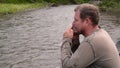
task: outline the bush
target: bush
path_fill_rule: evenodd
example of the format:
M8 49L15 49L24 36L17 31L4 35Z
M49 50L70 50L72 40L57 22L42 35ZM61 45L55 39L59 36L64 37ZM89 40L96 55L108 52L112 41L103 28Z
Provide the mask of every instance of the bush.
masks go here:
M116 0L108 0L110 1L106 0L103 0L102 3L99 4L100 7L113 8L117 5L120 1Z
M75 2L79 4L80 2L80 4L83 3L87 3L91 0L74 0Z
M43 0L49 3L60 4L69 4L74 2L74 0Z
M39 3L44 2L45 2L57 4L74 4L79 3L77 4L81 3L85 3L91 1L89 0L0 0L0 2L5 3L28 3L41 2Z
M30 3L39 2L43 2L43 0L0 0L1 3Z

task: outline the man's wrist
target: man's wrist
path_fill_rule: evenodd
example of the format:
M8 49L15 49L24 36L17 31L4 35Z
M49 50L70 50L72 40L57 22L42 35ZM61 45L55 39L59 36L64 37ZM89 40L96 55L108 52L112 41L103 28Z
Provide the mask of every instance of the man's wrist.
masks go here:
M67 42L72 43L72 39L67 37L63 37L63 42Z

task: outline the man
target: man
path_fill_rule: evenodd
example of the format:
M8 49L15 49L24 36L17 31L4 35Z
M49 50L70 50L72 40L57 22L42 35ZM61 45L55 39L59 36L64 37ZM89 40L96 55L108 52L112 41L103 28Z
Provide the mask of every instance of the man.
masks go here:
M61 52L62 68L120 68L120 60L118 51L113 41L106 31L98 26L99 16L99 11L98 7L95 6L91 4L81 4L75 8L75 13L74 20L72 24L72 27L68 28L65 32L63 36L63 42L61 48ZM86 37L85 38L83 41L84 42L79 43L79 35L81 34Z

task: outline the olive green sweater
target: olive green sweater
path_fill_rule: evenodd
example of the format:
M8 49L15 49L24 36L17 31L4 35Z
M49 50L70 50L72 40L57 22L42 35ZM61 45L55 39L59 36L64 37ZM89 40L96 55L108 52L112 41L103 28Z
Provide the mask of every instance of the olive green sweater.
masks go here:
M79 46L79 40L73 41L72 39L63 37L63 42L61 48L61 54L62 68L120 68L120 59L118 51L113 41L106 31L102 29L99 29L95 31L84 39L84 40Z

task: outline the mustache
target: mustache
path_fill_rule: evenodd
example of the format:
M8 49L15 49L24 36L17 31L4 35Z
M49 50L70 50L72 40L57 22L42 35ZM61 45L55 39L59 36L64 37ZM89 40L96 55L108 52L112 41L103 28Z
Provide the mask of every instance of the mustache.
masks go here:
M74 31L73 26L71 28L73 31L74 36L75 35L79 35L81 33L79 32Z

